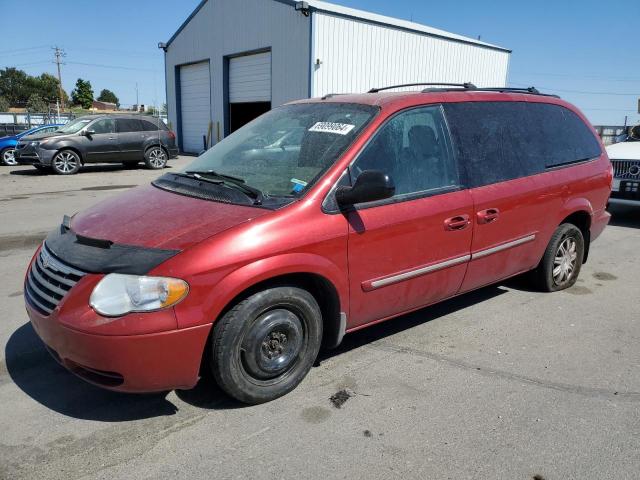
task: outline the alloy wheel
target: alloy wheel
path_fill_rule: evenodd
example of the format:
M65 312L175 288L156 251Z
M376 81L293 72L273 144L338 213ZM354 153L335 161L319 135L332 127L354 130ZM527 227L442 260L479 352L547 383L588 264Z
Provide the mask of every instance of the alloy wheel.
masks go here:
M62 152L57 154L54 160L54 165L57 171L64 173L69 173L75 170L78 166L78 161L76 157L72 153L68 152Z
M14 155L15 151L14 149L8 149L3 152L2 158L3 156L3 161L5 165L11 165L9 166L17 165L17 162Z
M153 167L158 168L163 167L166 162L166 155L163 149L156 147L151 150L148 155L149 162Z
M554 259L553 280L556 285L563 285L570 281L576 269L577 259L578 255L577 250L577 241L572 237L567 237L560 243Z

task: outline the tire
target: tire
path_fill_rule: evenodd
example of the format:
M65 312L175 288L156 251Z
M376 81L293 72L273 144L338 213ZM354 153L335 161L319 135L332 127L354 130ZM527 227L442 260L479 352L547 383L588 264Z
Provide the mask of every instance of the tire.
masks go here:
M166 166L168 159L168 155L166 151L160 146L156 145L149 148L145 151L144 157L144 161L147 168L152 169L162 169Z
M271 401L293 390L306 376L316 359L322 341L322 318L320 309L314 297L307 291L299 288L283 286L261 291L238 303L216 322L213 329L211 367L216 382L230 396L244 403L257 404Z
M56 153L53 158L51 163L51 167L55 173L62 175L70 175L75 174L80 170L81 162L79 155L72 150L66 149Z
M574 285L578 278L584 258L584 238L581 230L572 224L561 224L552 236L539 265L533 273L534 282L539 289L546 292L552 292L567 289Z
M14 157L14 153L15 149L11 147L8 147L1 150L0 153L0 164L7 166L14 166L19 164Z

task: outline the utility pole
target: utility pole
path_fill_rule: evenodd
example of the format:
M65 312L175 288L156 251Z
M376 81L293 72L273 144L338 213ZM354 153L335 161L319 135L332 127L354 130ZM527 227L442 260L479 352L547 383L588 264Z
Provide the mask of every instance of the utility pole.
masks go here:
M57 66L58 79L59 83L59 100L63 111L65 107L64 101L62 84L61 75L61 70L60 66L63 62L60 59L66 56L66 54L63 49L62 49L57 46L53 47L55 58L54 62Z
M138 84L136 81L136 88L135 86L136 92L136 111L139 111L140 107L139 103L138 88Z

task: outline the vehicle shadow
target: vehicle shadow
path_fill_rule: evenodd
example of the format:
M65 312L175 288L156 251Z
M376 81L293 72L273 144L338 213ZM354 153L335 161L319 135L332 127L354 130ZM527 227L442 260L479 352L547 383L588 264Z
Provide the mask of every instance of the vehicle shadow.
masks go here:
M632 228L640 228L640 207L628 205L610 205L608 209L612 216L610 222L610 226L616 226Z
M45 407L69 417L107 422L121 422L176 414L179 408L166 398L169 392L154 394L129 394L113 392L96 387L73 375L52 359L29 322L16 330L10 337L5 349L6 369L12 381L27 395ZM491 286L347 335L340 347L334 350L321 351L316 366L323 361L376 341L453 313L508 292L500 286ZM218 387L210 374L205 374L193 390L176 391L177 398L197 408L220 410L242 408L247 406L230 398Z
M86 165L81 167L78 173L79 175L88 173L111 172L123 172L135 170L142 170L146 169L143 163L141 163L135 166L125 166L121 164L104 164ZM40 170L26 165L24 169L15 169L9 172L10 175L29 176L37 177L38 176L56 175L52 170ZM164 169L169 169L173 167L169 163ZM162 170L149 170L149 172L154 172L158 173Z

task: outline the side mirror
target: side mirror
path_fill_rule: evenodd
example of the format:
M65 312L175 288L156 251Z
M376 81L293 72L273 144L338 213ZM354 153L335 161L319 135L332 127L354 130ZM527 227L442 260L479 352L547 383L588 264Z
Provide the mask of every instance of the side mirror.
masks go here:
M378 170L364 170L358 177L353 186L344 186L338 187L335 194L337 203L341 207L345 207L360 203L369 202L389 198L393 196L395 192L395 186L390 176Z
M91 137L91 136L96 134L95 130L85 130L83 134L84 136Z

